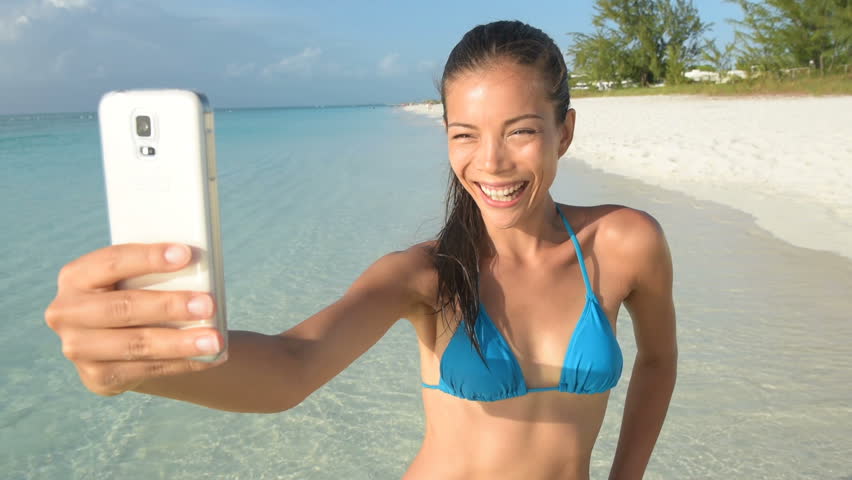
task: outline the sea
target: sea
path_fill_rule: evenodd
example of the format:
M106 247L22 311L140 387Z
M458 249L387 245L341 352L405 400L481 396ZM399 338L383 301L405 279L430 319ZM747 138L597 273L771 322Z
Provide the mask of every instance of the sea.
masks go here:
M135 393L100 398L83 387L72 364L63 357L59 339L45 324L42 314L55 295L60 266L109 242L97 115L85 113L0 115L0 313L0 477L6 479L399 479L419 449L424 429L416 336L410 324L401 320L379 342L352 365L294 409L278 414L237 414ZM646 479L852 479L852 261L842 256L790 246L756 226L752 217L734 209L592 169L571 154L563 159L552 193L557 201L569 204L619 203L636 207L655 215L666 231L674 261L680 359L678 381L669 412L646 473ZM222 109L216 110L216 135L229 328L273 334L286 330L340 297L359 273L384 254L433 238L441 226L448 171L445 135L435 119L387 106L312 108ZM625 354L624 375L611 394L607 415L592 457L591 478L606 480L616 445L636 347L629 315L623 311L618 320L618 337Z

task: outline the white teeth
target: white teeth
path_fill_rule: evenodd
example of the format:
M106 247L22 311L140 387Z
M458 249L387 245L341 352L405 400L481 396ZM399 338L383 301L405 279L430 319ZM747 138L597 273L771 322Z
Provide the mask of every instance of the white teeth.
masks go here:
M490 199L497 201L506 202L511 200L516 196L515 194L524 186L525 182L521 182L511 186L498 189L493 189L480 184L481 189Z

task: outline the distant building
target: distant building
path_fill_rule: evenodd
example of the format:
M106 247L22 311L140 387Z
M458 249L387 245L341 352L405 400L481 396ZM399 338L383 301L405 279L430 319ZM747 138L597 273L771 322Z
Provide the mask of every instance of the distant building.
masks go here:
M746 72L739 70L733 70L727 71L721 81L718 72L712 72L695 69L684 73L684 76L689 79L696 82L704 82L727 83L731 81L734 77L742 79L748 78Z
M609 90L618 87L623 88L636 86L635 82L628 80L623 80L619 82L602 80L596 81L588 80L588 76L584 74L572 74L571 79L575 82L572 89L577 90L588 90L593 88L602 91Z
M712 82L719 83L719 76L718 72L713 72L695 69L689 71L684 73L684 76L690 80L697 82Z

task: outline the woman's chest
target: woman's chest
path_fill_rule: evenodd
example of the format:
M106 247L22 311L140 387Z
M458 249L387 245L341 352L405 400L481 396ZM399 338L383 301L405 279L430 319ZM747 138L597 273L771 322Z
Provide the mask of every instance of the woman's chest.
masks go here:
M475 324L475 339L488 364L487 371L479 372L480 361L465 324L459 324L459 314L440 316L433 318L435 335L420 344L424 379L438 379L439 368L448 382L453 376L457 382L482 374L490 378L506 376L515 379L506 382L523 384L530 389L557 386L566 379L566 371L578 365L568 365L569 357L593 353L604 360L601 364L604 376L612 376L620 353L615 337L615 320L625 294L619 290L618 283L605 280L596 261L586 258L585 273L574 258L567 261L550 261L537 268L528 266L513 268L509 265L494 263L482 267L478 278L479 312ZM500 365L506 366L506 372L497 373Z
M481 304L480 327L493 329L501 348L508 348L518 364L528 387L533 388L557 385L562 377L569 349L582 350L585 344L599 342L594 336L606 337L608 328L614 333L616 326L614 322L621 304L620 299L609 304L600 301L594 287L588 290L581 274L576 265L546 272L503 272L495 276L483 275L480 286Z

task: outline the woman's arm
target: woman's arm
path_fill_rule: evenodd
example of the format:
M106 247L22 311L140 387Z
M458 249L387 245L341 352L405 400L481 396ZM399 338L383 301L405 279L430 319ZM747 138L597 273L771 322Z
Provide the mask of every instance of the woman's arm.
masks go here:
M70 264L60 276L59 294L46 313L47 323L62 337L64 353L75 363L85 386L96 393L110 395L128 390L168 397L225 410L247 412L276 412L294 406L341 371L376 342L399 318L416 316L427 310L428 299L422 293L424 267L429 264L421 247L386 255L366 270L339 300L281 335L264 335L252 332L230 331L228 361L215 366L185 359L201 353L194 349L192 340L202 333L150 327L162 322L189 319L182 306L191 295L179 292L113 292L105 282L111 285L118 279L167 268L158 263L163 256L145 249L163 250L163 246L132 245L116 251L97 252ZM91 271L110 271L102 281ZM153 265L136 265L147 261Z
M621 245L621 260L635 266L632 270L633 289L623 302L631 315L637 347L637 353L627 393L619 439L610 475L611 480L641 479L644 473L665 418L675 384L677 365L677 349L675 315L672 294L672 264L670 252L662 230L657 222L648 215L634 210L625 220L628 224Z
M425 299L420 297L414 285L418 267L424 263L413 250L386 255L371 266L357 279L341 299L280 335L264 335L252 332L231 332L228 361L219 367L207 371L178 376L153 379L142 384L136 391L173 398L223 410L247 412L276 412L292 408L339 373L377 342L398 319L418 313Z

